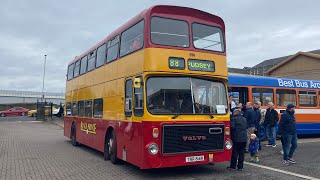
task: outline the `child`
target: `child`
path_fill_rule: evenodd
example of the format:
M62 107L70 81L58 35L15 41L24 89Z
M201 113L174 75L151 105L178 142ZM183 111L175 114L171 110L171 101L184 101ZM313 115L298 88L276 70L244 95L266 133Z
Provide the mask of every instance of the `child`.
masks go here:
M257 162L259 162L259 158L257 154L258 154L259 145L259 141L258 137L254 134L251 134L250 137L249 151L251 157L250 161L253 162L259 163Z

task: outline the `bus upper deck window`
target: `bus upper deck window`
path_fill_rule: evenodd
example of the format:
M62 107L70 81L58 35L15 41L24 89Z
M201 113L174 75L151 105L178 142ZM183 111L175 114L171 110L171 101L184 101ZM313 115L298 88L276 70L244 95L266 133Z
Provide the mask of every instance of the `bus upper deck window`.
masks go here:
M120 55L121 57L131 53L140 49L143 47L143 43L144 25L144 20L141 20L141 21L131 27L125 31L121 34L120 51Z
M152 43L160 45L170 46L181 47L189 47L189 32L188 23L184 21L180 20L171 19L158 17L152 17L151 20L151 39Z
M67 80L71 80L73 78L74 68L74 64L72 64L68 66Z
M222 30L220 28L202 24L194 23L192 25L192 29L193 35L192 35L194 47L198 49L211 50L211 51L224 52L224 47Z

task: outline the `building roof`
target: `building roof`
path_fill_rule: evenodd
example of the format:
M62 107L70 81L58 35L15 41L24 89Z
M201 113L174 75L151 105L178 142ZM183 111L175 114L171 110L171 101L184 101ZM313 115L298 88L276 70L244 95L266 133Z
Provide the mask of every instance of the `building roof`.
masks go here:
M243 68L244 69L238 68L228 68L228 72L231 73L244 74L248 74L248 71L247 70Z
M277 64L286 59L291 56L283 56L285 57L281 57L272 59L266 60L254 66L253 67L253 68L257 68L262 67L271 66Z
M255 68L261 67L272 66L278 64L283 61L287 59L291 56L294 56L292 55L287 55L289 56L285 56L276 58L263 61L260 63L252 67ZM320 49L316 50L310 51L308 53L320 54Z
M320 54L320 49L318 50L309 51L309 53Z
M297 57L302 55L303 56L311 57L313 58L320 59L320 54L316 54L308 52L299 52L295 54L284 60L278 64L266 71L266 73L270 73L275 70L289 62L293 60Z

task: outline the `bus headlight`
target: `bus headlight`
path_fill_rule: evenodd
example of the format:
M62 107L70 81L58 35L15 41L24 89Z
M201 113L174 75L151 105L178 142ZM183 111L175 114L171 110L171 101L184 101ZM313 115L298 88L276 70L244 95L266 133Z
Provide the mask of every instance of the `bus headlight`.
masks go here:
M156 155L157 154L159 149L158 150L158 145L154 143L153 143L149 145L148 150L151 155Z
M229 140L228 139L225 143L225 147L228 151L229 150L232 148L232 142Z

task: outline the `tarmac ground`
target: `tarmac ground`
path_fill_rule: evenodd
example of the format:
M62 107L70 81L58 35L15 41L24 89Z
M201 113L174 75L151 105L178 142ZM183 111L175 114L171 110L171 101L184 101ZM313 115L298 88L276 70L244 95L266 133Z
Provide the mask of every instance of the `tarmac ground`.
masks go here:
M32 179L114 179L118 180L125 179L182 179L186 180L233 179L257 179L261 180L266 179L320 179L320 136L309 136L299 137L297 150L294 157L298 164L287 166L282 165L282 157L280 153L281 147L279 142L277 148L265 147L259 152L260 159L260 163L250 163L248 154L246 158L245 166L243 171L230 171L226 169L229 163L220 163L212 165L193 166L146 170L142 170L128 163L122 163L119 165L114 165L109 161L103 161L103 154L95 150L85 146L73 147L70 140L63 136L63 120L55 118L50 122L35 121L35 118L25 117L5 117L0 119L0 180Z

